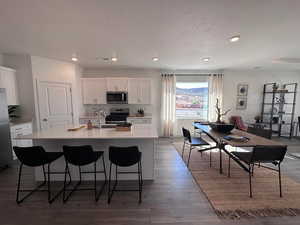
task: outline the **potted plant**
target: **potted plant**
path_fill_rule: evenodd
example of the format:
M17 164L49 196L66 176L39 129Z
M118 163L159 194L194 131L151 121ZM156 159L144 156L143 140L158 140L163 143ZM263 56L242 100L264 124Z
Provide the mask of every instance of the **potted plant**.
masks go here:
M254 117L255 123L260 123L261 121L261 116L259 115L257 115Z

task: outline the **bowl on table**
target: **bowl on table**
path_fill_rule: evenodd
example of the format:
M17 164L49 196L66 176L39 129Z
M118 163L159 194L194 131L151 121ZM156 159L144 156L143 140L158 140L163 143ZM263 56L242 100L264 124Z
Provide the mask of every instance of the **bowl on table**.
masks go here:
M213 128L211 129L217 132L224 133L230 133L232 129L233 130L234 129L234 125L233 124L217 123L210 123L210 127Z

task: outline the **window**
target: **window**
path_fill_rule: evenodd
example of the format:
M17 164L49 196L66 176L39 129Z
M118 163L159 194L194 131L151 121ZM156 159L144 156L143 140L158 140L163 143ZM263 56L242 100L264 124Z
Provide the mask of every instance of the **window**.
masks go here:
M176 118L187 118L204 120L208 120L208 82L176 82Z

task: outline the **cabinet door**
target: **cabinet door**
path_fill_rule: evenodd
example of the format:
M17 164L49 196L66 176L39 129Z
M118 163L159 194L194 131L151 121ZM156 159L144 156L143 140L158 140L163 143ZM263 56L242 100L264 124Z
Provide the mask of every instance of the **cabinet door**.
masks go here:
M82 90L83 100L83 104L106 104L106 79L102 78L85 78L87 79L82 79Z
M7 103L9 105L19 105L17 87L16 76L15 71L6 69L0 69L1 71L0 77L1 75L0 83L0 87L6 89Z
M123 91L127 92L128 90L128 79L126 78L107 78L107 91Z
M140 85L139 79L138 79L132 78L134 79L129 79L128 82L128 103L131 104L139 104L139 83Z
M141 79L139 85L139 104L151 104L151 80L149 79Z

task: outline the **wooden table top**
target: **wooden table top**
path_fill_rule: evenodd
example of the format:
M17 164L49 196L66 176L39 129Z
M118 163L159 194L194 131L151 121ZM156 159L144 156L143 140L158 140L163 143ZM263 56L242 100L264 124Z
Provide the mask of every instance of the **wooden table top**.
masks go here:
M243 131L237 129L233 129L230 134L228 134L217 132L211 129L212 128L208 125L204 125L199 123L193 123L193 126L197 128L198 129L200 129L209 136L216 140L216 141L220 141L225 142L225 143L234 147L245 147L266 146L287 146L279 142L275 141L262 137ZM248 141L244 142L229 140L224 139L224 137L230 135L236 135L245 137L249 139Z

